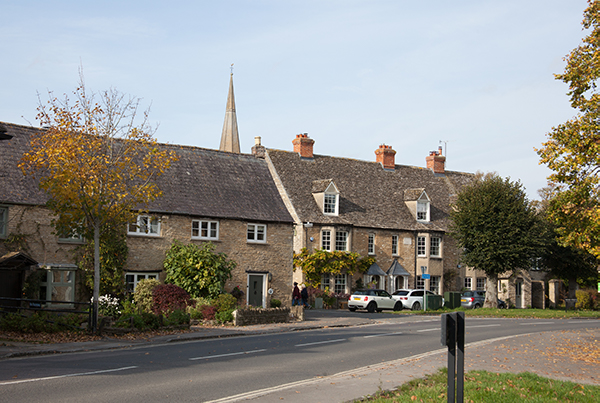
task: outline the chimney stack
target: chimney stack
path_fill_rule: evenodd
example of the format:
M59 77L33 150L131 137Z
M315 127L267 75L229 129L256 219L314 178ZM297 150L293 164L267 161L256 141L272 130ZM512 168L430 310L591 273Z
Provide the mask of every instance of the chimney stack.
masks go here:
M384 169L393 170L395 169L395 157L396 151L393 150L391 146L383 145L378 146L380 147L375 151L376 157L376 161L382 165Z
M255 144L252 148L251 150L253 156L264 159L265 157L266 148L261 144L261 138L262 137L259 136L255 137Z
M306 158L313 159L313 148L314 140L309 138L307 133L306 133L296 135L296 138L292 142L294 146L294 152L298 153L301 158Z
M430 151L429 157L426 157L426 162L427 168L432 170L435 174L445 174L445 163L446 157L442 155L442 148L440 145L437 151Z

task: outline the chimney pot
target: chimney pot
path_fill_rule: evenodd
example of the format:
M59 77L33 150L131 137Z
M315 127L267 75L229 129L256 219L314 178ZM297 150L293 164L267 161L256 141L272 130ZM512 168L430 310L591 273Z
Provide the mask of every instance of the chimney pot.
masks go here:
M376 157L376 161L382 165L384 169L388 169L395 170L395 157L396 151L393 150L391 146L383 144L375 151Z
M445 163L446 157L442 155L442 147L440 146L437 151L430 151L429 156L426 157L426 164L427 168L432 170L435 174L445 174Z
M307 133L303 133L301 134L297 134L295 139L292 141L294 148L294 152L298 153L301 158L313 158L313 150L314 140L309 138Z

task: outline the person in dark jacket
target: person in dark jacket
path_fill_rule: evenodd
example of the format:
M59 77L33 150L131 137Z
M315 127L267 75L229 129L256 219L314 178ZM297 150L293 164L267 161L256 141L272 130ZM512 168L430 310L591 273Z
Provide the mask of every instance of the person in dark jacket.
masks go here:
M311 308L310 307L308 303L308 294L307 287L303 285L302 288L301 293L300 291L303 306L307 308Z
M297 282L293 282L294 286L292 297L292 306L299 305L300 303L301 296L300 291L298 287L298 283Z

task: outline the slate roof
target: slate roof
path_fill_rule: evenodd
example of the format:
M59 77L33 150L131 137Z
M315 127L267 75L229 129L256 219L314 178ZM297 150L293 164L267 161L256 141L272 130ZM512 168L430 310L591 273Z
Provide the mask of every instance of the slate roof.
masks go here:
M360 227L385 229L448 231L450 206L460 188L471 181L474 176L468 173L448 171L443 174L435 174L430 169L396 164L394 170L384 170L380 163L320 155L315 154L313 159L301 159L297 153L279 150L268 149L267 153L301 221L317 223L323 225L351 225ZM324 215L313 197L314 184L324 180L333 181L340 193L339 216ZM431 221L427 223L417 222L405 203L405 191L411 189L407 194L416 199L423 188L431 200L430 217Z
M278 192L265 161L249 155L231 153L194 147L162 144L158 146L175 151L179 159L156 181L163 192L163 196L149 205L148 210L155 213L170 213L205 217L289 223L293 222ZM0 142L0 203L17 204L42 205L47 201L47 195L39 189L35 180L30 176L24 176L18 167L18 163L28 147L30 137L41 130L36 128L4 123L7 133L14 138Z

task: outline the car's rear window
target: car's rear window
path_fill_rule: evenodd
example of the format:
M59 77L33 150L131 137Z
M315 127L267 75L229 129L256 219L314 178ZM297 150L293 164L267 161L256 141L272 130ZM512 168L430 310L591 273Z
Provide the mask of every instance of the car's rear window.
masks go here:
M471 297L474 296L474 293L471 291L467 291L463 293L463 296L467 297Z
M372 290L356 290L356 291L351 294L353 295L374 295L374 291Z
M410 292L406 290L398 290L393 293L393 295L398 295L403 296L408 294Z

